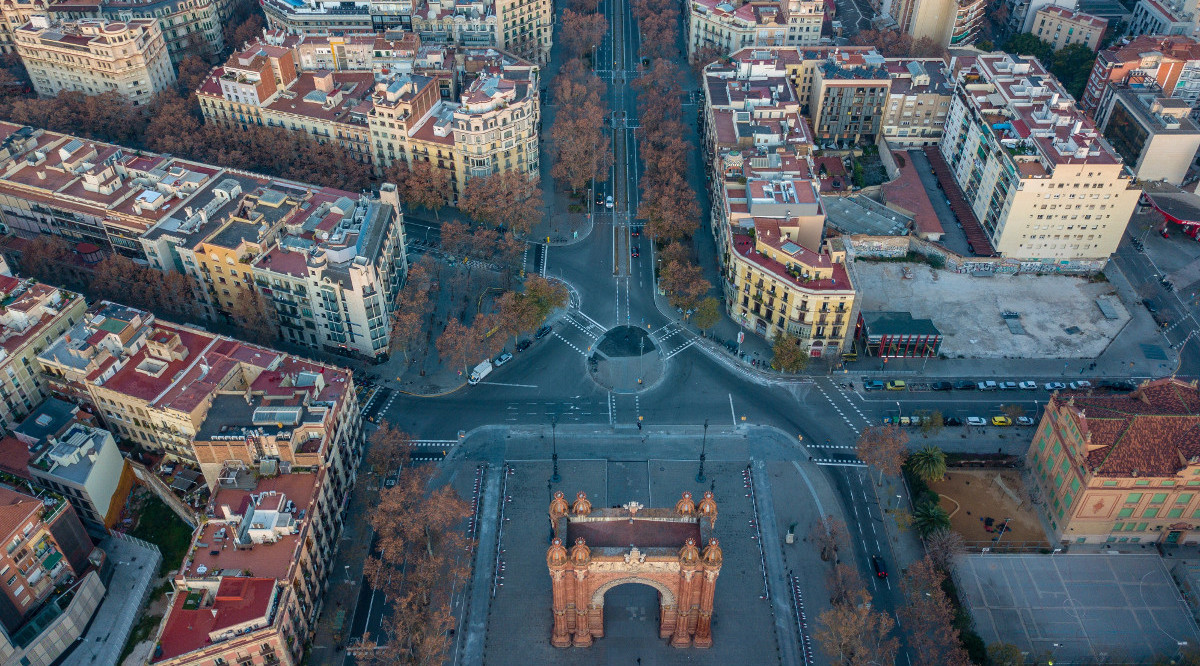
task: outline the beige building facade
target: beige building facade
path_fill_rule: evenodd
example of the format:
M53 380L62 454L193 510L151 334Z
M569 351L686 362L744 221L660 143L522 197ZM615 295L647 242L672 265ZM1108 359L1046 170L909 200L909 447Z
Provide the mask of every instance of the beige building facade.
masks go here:
M175 85L175 74L158 22L152 19L134 19L127 22L86 19L71 21L51 21L43 15L33 15L29 23L15 30L16 50L27 70L35 90L42 96L52 96L62 91L76 91L91 95L115 92L128 99L135 105L148 103L156 94Z
M824 16L824 4L818 0L755 0L739 5L718 0L692 0L688 3L687 40L689 60L693 58L697 51L704 48L716 48L726 53L749 47L794 46L813 46L819 44Z
M881 10L893 18L902 32L910 35L915 39L928 38L940 45L951 47L965 46L973 43L978 31L978 26L986 9L986 3L981 0L885 0Z
M1194 435L1200 421L1200 402L1195 383L1169 378L1145 382L1130 394L1087 395L1078 393L1052 396L1036 429L1025 461L1034 481L1035 508L1041 513L1056 543L1153 543L1176 544L1200 543L1200 443Z
M1088 14L1061 7L1051 5L1039 9L1035 14L1032 31L1039 38L1051 44L1055 52L1072 44L1082 44L1093 51L1097 50L1107 27L1107 20Z
M939 149L990 242L1002 256L1065 268L1104 261L1115 251L1141 194L1125 171L1121 156L1116 154L1057 81L1034 59L995 54L978 57L972 66L961 71Z

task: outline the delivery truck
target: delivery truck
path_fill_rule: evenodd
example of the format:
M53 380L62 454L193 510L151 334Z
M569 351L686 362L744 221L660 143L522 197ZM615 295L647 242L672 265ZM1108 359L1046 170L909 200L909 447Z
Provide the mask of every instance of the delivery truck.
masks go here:
M469 384L473 385L477 384L492 371L493 366L490 360L483 361L474 368L471 373L468 380Z

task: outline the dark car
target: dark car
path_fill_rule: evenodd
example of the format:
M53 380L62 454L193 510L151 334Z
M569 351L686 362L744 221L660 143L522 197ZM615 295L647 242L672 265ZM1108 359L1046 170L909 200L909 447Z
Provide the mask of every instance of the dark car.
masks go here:
M537 330L535 334L535 338L540 339L550 334L553 330L551 325L547 324L541 327Z
M931 384L931 389L935 391L947 391L953 389L953 384L948 381L939 381Z
M1158 312L1157 308L1154 304L1150 299L1143 299L1142 303L1149 313L1153 314Z
M531 346L532 342L531 340L525 339L518 342L515 348L517 352L521 352L527 349Z
M632 246L631 251L631 256L635 258L639 257L640 255L640 251L638 246Z
M947 417L943 419L943 426L960 426L964 424L961 418L955 417Z
M631 228L631 232L630 232L632 236L636 237L640 236L641 231L641 227L636 226Z
M960 390L975 390L977 387L975 382L968 380L963 380L954 383L954 388Z
M876 574L880 578L887 578L888 574L885 566L881 558L877 555L872 555L871 557L872 565Z

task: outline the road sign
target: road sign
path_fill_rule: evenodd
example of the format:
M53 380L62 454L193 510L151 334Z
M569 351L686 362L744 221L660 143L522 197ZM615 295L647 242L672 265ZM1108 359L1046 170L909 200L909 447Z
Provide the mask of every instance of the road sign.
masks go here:
M737 341L739 345L743 343L744 341L744 332L739 330L737 338Z

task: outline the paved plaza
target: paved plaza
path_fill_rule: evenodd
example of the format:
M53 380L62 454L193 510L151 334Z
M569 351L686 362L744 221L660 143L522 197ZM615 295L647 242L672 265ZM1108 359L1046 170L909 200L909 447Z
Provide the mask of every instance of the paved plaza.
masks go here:
M552 486L571 498L582 489L597 508L617 506L634 500L650 507L672 507L685 489L698 497L703 490L714 488L720 512L714 529L725 555L714 602L713 627L714 646L709 649L675 649L657 635L658 592L646 585L621 585L606 594L605 635L588 648L557 649L551 646L551 584L544 557L551 533L547 512L550 495L546 485L552 471L549 461L511 462L513 472L508 479L506 515L501 545L503 552L503 583L492 602L487 630L486 664L638 664L702 664L779 663L770 603L763 599L764 581L759 551L752 522L752 509L743 480L744 464L727 462L706 465L707 484L696 483L697 462L676 460L560 460L561 482Z
M954 574L972 615L976 630L987 643L1002 641L1011 643L1034 656L1052 658L1055 663L1148 663L1176 655L1182 641L1191 646L1200 645L1200 632L1161 558L1156 555L1101 554L1035 555L984 555L961 557Z

